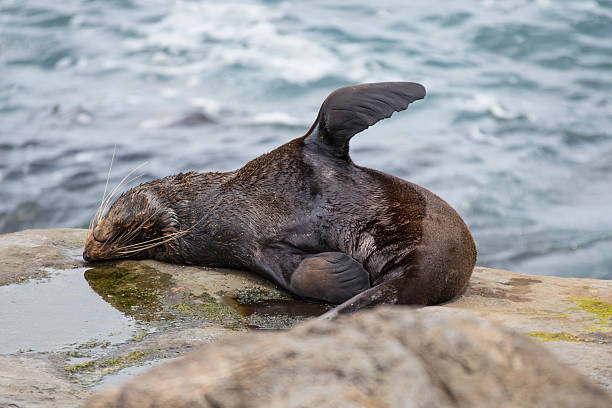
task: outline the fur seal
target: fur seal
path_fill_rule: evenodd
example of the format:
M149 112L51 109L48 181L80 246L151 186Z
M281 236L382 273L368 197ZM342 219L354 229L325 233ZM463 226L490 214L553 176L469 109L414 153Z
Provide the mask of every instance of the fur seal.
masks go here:
M353 164L349 154L349 141L356 134L425 96L425 89L421 84L406 82L386 82L344 87L332 92L323 103L315 121L306 134L254 159L238 170L224 173L182 173L142 184L123 193L104 215L99 214L94 220L82 257L87 261L127 258L152 258L168 262L247 269L261 275L300 297L339 303L333 313L345 313L382 303L431 305L449 300L461 292L467 284L476 261L476 247L469 229L455 210L439 197L422 187L385 173Z

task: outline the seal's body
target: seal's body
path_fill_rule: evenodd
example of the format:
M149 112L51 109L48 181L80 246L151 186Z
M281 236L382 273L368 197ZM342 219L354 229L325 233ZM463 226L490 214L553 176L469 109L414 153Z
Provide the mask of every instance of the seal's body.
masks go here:
M342 304L333 313L348 312L379 303L434 304L448 300L463 290L475 265L476 249L472 236L460 216L444 201L424 188L387 174L355 165L348 156L348 142L352 136L425 95L424 87L413 83L378 83L342 88L331 94L323 104L316 121L307 134L253 160L237 171L225 173L184 173L143 184L123 194L93 228L84 251L85 260L149 257L170 262L239 268L254 271L299 296Z

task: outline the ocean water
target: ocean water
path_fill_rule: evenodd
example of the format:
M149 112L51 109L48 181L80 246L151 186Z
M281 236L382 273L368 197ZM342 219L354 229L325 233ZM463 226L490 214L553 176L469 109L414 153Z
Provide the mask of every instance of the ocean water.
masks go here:
M533 274L605 278L612 279L612 0L466 0L461 2L401 1L311 1L65 0L0 0L0 234L33 227L86 227L100 202L110 161L116 148L111 184L117 184L130 170L145 162L139 182L187 170L231 170L308 130L324 97L336 87L362 82L407 80L425 84L428 97L353 138L351 149L353 161L411 180L435 192L456 208L470 226L479 247L479 264Z

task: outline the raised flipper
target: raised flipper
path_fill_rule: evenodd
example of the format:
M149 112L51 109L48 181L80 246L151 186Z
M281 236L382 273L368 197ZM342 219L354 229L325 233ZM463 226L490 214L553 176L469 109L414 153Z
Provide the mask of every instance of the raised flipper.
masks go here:
M291 276L288 289L300 296L308 298L323 300L334 303L341 303L370 288L369 275L360 263L346 254L338 252L326 252L304 258Z
M306 143L320 148L337 157L348 158L348 143L351 137L379 121L389 117L395 112L404 110L414 101L424 98L426 92L424 87L420 84L408 82L384 82L358 85L341 88L331 93L322 104L317 118L307 134L305 139Z

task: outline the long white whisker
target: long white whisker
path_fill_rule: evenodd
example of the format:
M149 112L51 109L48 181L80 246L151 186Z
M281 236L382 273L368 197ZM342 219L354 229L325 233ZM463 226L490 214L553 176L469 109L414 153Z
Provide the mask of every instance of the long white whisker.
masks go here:
M120 250L140 247L145 247L152 243L156 242L157 241L162 241L168 239L168 238L173 239L185 234L191 230L190 229L184 230L183 230L172 233L168 235L165 235L149 240L134 244L123 246L117 249Z
M174 233L170 236L160 237L165 239L158 242L151 242L158 239L151 240L141 244L147 244L143 246L125 250L122 249L115 252L120 255L126 255L143 251L166 243L176 239L188 232L188 230L185 230ZM128 248L132 246L130 246L123 248Z
M103 209L99 215L98 220L99 221L107 209L111 201L114 196L118 191L120 188L132 174L140 168L148 164L148 162L144 162L129 172L111 192L107 197L104 202L104 204ZM130 182L134 180L133 178ZM139 175L137 178L140 177Z
M95 222L99 220L99 215L101 211L103 204L105 200L106 194L108 187L114 161L117 149L117 146L115 145L109 168L107 175L105 187L102 197L100 205L97 210L90 222L90 226L89 228L90 234L93 229Z
M124 234L116 240L116 244L119 246L123 243L121 242L131 239L147 222L162 211L162 209L160 208L154 212L142 222L141 222L139 226L131 231L129 231L125 234Z

